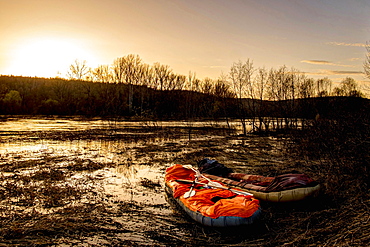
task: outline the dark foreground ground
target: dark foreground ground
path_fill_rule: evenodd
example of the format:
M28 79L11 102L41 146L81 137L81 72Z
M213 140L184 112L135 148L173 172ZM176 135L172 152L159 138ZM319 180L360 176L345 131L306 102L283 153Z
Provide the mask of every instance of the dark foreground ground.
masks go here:
M189 130L189 126L175 127L141 125L134 127L91 128L87 130L64 129L1 131L0 182L0 246L207 246L366 246L370 240L369 197L354 197L339 203L326 193L325 173L319 169L324 161L299 157L286 149L290 140L281 136L267 137L250 136L241 137L221 128L200 127ZM301 202L280 204L262 202L262 218L252 226L224 229L204 227L187 218L165 194L163 184L165 169L174 164L193 164L205 157L215 159L237 171L268 176L294 171L304 172L323 184L323 189L318 197Z

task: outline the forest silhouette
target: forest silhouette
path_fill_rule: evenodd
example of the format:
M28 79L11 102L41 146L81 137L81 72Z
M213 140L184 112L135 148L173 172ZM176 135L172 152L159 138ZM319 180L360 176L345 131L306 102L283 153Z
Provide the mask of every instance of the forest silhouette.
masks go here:
M340 86L332 88L332 80L325 78L316 80L309 78L303 73L293 68L289 70L285 65L277 69L255 68L252 61L238 61L232 65L228 74L224 74L215 80L208 78L201 80L197 79L195 73L189 72L188 76L175 74L169 66L155 63L151 66L143 62L139 56L131 54L116 59L111 66L103 65L94 69L88 68L85 61L75 61L70 67L67 75L69 79L57 78L45 78L10 76L0 76L0 115L52 115L98 117L114 117L159 120L179 120L212 119L219 120L240 119L245 133L247 121L251 122L255 131L267 131L271 129L292 128L304 125L304 123L298 123L298 119L335 118L356 111L369 104L367 99L363 98L354 79L348 77L342 80Z
M284 100L262 100L254 98L237 98L230 89L220 92L202 92L176 89L170 90L160 90L151 88L147 86L122 83L107 83L78 80L69 80L58 78L51 79L13 76L0 76L0 114L5 115L73 115L109 117L116 116L129 118L136 117L147 119L195 119L204 118L219 119L227 117L238 118L242 115L247 118L274 117L284 117L315 118L316 114L327 117L334 117L339 114L358 110L360 105L369 102L366 98L350 96L335 96L282 99Z

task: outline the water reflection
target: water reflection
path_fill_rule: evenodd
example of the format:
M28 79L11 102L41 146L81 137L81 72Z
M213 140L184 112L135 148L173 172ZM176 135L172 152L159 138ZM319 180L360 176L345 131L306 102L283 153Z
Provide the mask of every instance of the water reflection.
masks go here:
M105 129L107 130L144 128L157 130L164 127L208 127L212 128L217 127L225 127L228 125L224 122L206 121L196 121L192 122L184 121L116 121L103 120L99 119L98 120L76 119L38 119L20 118L22 119L14 118L9 118L0 122L0 126L1 132L31 131L79 131L84 130ZM240 124L236 121L231 121L230 123L233 128Z
M161 185L156 188L152 188L144 187L140 182L147 179L159 185L162 184L163 178L163 174L158 167L149 166L145 165L133 165L129 166L121 165L117 167L110 170L111 176L107 176L107 181L104 186L105 191L113 196L113 200L135 202L149 205L158 204L165 204L165 199L163 194L158 192L162 191Z
M86 121L66 120L32 119L19 119L12 121L0 122L2 136L2 140L0 143L0 152L1 162L8 162L12 160L25 161L33 159L38 160L48 157L66 157L63 164L65 165L72 160L77 158L107 164L111 163L116 165L114 167L91 172L87 172L77 173L72 176L70 182L74 180L85 180L86 186L90 186L86 178L89 176L100 179L100 183L105 194L109 195L111 202L120 201L128 201L153 205L166 203L163 194L158 192L162 190L161 186L151 190L140 185L143 178L160 184L163 178L163 169L150 163L150 157L137 153L136 149L145 147L148 143L161 145L166 139L158 137L151 137L138 140L130 140L130 138L122 140L118 139L111 140L107 139L89 139L61 140L32 138L28 139L12 139L13 135L8 133L35 133L35 131L40 131L45 132L54 130L61 131L73 131L97 129L107 129L112 128L112 123L100 120L85 122ZM126 128L139 127L141 123L133 122L116 122L113 127L120 126L122 129ZM138 133L133 133L121 131L120 133L136 135ZM54 164L55 169L62 164Z

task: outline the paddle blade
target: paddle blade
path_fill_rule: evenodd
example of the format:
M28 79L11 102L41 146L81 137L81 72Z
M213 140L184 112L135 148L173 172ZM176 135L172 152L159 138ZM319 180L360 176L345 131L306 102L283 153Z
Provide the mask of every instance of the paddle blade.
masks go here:
M185 192L183 196L185 199L191 197L195 195L197 193L193 190L188 190L190 191Z

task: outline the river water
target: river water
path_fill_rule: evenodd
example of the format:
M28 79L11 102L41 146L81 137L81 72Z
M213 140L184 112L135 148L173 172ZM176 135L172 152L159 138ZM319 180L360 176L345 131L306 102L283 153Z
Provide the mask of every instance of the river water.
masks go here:
M272 173L277 171L282 163L289 164L288 158L282 154L283 144L280 138L248 136L242 137L227 128L224 122L140 122L62 118L13 118L0 121L0 174L2 178L3 194L0 205L2 218L5 219L2 230L2 242L6 244L41 244L65 246L79 245L84 246L138 245L143 246L147 245L168 246L260 245L267 236L267 228L263 220L250 227L234 229L215 229L202 226L187 218L165 194L163 181L166 168L177 163L195 165L197 161L206 157L215 159L237 171L255 173L262 167ZM51 188L55 190L51 193L45 193ZM15 228L20 233L15 234Z

